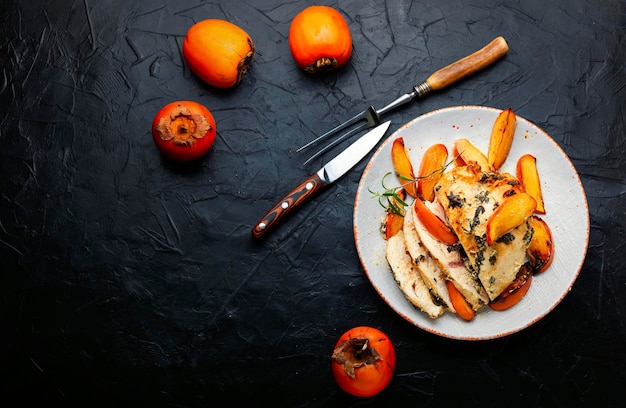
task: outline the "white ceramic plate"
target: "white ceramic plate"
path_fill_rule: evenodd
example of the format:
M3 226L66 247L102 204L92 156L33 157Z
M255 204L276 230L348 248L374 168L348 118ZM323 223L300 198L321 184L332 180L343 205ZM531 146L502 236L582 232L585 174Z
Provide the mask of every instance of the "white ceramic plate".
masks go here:
M528 293L517 305L505 311L493 311L486 307L481 309L472 321L467 322L453 314L447 313L436 319L431 319L408 302L396 284L385 257L385 242L380 231L384 210L369 190L383 192L381 182L384 175L393 170L390 151L393 140L402 135L415 171L419 168L421 158L426 149L436 143L445 143L452 159L452 147L455 140L462 137L468 139L486 154L493 123L501 110L487 107L463 106L440 109L421 116L404 125L388 138L373 155L360 180L355 201L354 218L354 232L357 250L363 267L371 283L386 303L405 319L424 330L440 336L462 340L483 340L503 337L517 332L537 322L555 308L570 290L580 271L586 254L589 236L589 218L586 197L577 172L567 156L550 136L533 124L518 116L514 139L508 158L501 170L514 174L517 158L528 152L536 157L547 214L541 216L548 224L553 234L555 257L549 269L535 277ZM386 178L387 186L396 186L394 176Z

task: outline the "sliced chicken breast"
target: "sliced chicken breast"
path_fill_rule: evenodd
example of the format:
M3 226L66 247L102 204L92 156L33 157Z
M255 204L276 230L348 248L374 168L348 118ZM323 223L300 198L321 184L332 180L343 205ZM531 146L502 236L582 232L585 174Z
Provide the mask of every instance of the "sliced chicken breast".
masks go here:
M480 283L467 269L460 250L457 248L446 245L433 236L423 224L415 212L413 204L410 209L413 213L412 215L416 231L424 247L432 257L439 265L447 279L451 281L475 311L490 302L485 290ZM445 215L440 205L435 202L425 202L425 205L432 211L443 219Z
M403 227L405 242L408 252L412 259L424 282L429 289L435 301L445 307L450 311L454 312L446 285L446 276L438 264L424 247L419 238L413 218L413 211L406 211Z
M407 250L403 230L394 235L387 240L386 254L387 260L390 266L395 280L408 301L425 313L431 318L439 317L445 310L443 306L436 304L431 296L429 289L424 282L419 272L416 268Z
M532 236L532 230L528 221L508 233L492 245L488 246L486 242L486 225L489 218L506 196L524 190L519 180L507 173L483 172L480 167L474 164L461 167L456 167L442 176L436 187L436 199L441 203L448 221L459 238L467 258L467 266L473 275L478 278L492 300L502 293L514 280L526 257L526 250Z

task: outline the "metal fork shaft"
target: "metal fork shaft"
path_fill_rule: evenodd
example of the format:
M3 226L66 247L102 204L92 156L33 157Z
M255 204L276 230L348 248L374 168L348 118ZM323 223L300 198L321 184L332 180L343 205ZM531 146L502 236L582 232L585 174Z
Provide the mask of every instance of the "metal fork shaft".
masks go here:
M432 91L432 89L427 81L422 83L417 85L413 88L413 92L405 94L399 97L384 107L377 111L377 114L380 116L391 111L396 109L401 106L411 102L418 97L421 98L423 97Z

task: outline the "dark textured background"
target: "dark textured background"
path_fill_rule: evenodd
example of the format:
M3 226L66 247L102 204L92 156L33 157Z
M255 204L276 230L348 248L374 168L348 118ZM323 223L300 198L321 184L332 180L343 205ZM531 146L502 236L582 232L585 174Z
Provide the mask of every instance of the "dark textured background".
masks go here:
M223 401L292 406L443 406L454 403L466 406L616 406L623 402L626 368L625 125L626 3L622 0L523 1L379 0L321 2L339 9L350 25L355 50L348 65L332 73L309 76L295 66L288 47L289 21L310 1L95 1L0 0L0 184L1 334L2 400L14 398L90 406L116 406L136 403L140 406L200 407ZM352 212L357 184L366 162L295 213L260 243L251 239L250 227L277 199L314 169L301 167L305 157L294 149L373 103L378 109L437 70L501 35L509 42L510 53L493 67L385 117L392 120L390 133L411 119L437 108L466 104L511 108L549 133L571 158L586 189L591 221L589 249L580 277L565 300L544 320L508 338L482 342L459 342L427 334L398 317L377 295L360 266L353 239ZM207 18L225 18L245 29L256 43L257 53L243 82L231 90L216 90L200 82L186 67L181 54L182 39L192 23ZM369 401L350 398L336 387L329 370L329 357L338 335L354 325L372 325L388 333L396 347L398 361L394 380L384 392ZM151 140L150 124L160 106L183 98L205 103L217 119L217 138L211 153L194 164L178 164L162 158Z

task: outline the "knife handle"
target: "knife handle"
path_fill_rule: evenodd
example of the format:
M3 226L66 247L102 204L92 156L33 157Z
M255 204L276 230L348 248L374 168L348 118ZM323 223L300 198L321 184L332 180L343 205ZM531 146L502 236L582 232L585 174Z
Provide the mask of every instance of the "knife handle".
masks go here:
M258 221L252 229L252 235L256 238L260 238L274 225L288 214L296 207L323 187L324 183L317 173L315 173L307 178L295 188L285 196Z
M482 69L493 63L502 57L508 52L509 48L507 43L503 37L498 37L481 49L441 69L433 73L426 81L433 91L442 89L461 79Z

